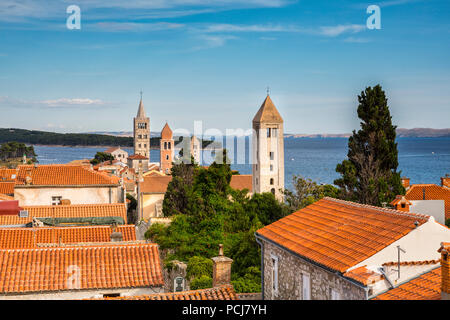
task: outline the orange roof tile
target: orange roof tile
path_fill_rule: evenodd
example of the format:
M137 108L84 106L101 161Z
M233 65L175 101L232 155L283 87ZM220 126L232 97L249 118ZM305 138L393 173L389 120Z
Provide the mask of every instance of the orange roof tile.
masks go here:
M161 139L168 139L168 140L172 139L173 135L173 133L167 122L166 123L161 132Z
M433 270L424 274L405 283L397 287L379 295L372 299L375 300L441 300L441 267L438 267Z
M1 194L0 192L0 201L11 201L15 199L11 196L5 195L7 194Z
M0 182L6 182L4 181L14 182L15 178L15 175L17 175L17 169L0 168Z
M162 293L149 295L131 296L117 297L105 298L105 300L239 300L234 289L231 285L227 285L229 286L224 286L212 288L196 290L171 293Z
M343 274L344 276L355 280L365 285L366 286L369 284L374 283L384 278L383 275L373 271L366 268L366 266L363 266L356 268Z
M124 288L160 286L164 285L158 248L157 244L120 244L108 245L102 245L47 248L29 249L0 249L0 294L17 294L66 290L116 288ZM76 281L76 275L79 275L79 281Z
M440 262L439 258L438 260L434 260L416 261L402 261L401 260L400 265L407 266L411 266L428 265L439 264ZM384 263L383 262L383 266L396 266L398 265L398 261L393 261Z
M82 227L49 227L27 228L0 228L0 249L17 249L36 248L45 244L71 244L80 243L107 242L111 241L111 236L113 229L109 226L84 226ZM116 232L121 232L123 236L123 241L136 241L135 225L121 225L116 228Z
M15 183L13 182L0 182L0 194L13 195L14 193L14 187Z
M148 158L144 156L137 154L139 155L132 155L128 157L128 159L135 160L144 160L148 159Z
M326 197L257 231L257 234L284 247L293 252L316 262L330 269L344 272L351 267L363 261L416 228L415 224L416 220L419 226L428 221L428 216L375 207Z
M98 173L82 166L74 165L40 165L36 167L29 165L21 165L19 168L19 172L16 181L16 186L21 185L25 185L27 176L31 176L31 184L40 186L49 185L56 185L60 186L65 185L116 185L118 180Z
M21 218L15 215L11 216L0 216L0 225L9 225L26 224L32 221L32 217L41 218L49 217L60 218L96 217L120 217L124 219L125 223L127 222L127 213L125 204L121 203L114 204L94 204L72 205L44 206L26 206L22 208L29 211L29 218Z
M165 193L167 189L168 185L172 179L172 176L147 175L149 176L144 176L144 181L141 186L141 192L144 193Z
M444 200L445 204L445 218L450 220L450 188L443 187L433 184L413 184L410 188L406 193L405 198L409 200L423 200L423 192L425 189L425 200Z
M252 175L232 175L230 183L231 188L239 190L243 190L246 189L252 192Z

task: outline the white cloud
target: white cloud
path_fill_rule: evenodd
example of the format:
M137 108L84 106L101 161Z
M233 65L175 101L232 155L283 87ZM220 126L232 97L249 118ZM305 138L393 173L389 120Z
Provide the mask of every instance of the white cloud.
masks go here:
M210 24L202 31L207 33L226 32L297 32L302 31L298 27L294 26L270 25L244 25L222 24Z
M154 31L158 31L178 29L184 27L183 24L163 22L155 23L142 23L120 22L100 22L88 25L88 29L98 29L103 31L116 32L142 31L147 31L145 32Z
M61 99L51 100L46 100L38 102L38 103L51 107L58 107L77 106L93 106L104 105L103 101L99 99L79 98L59 98Z
M345 33L357 33L362 31L365 30L366 26L364 25L352 24L347 24L349 25L326 26L320 27L318 32L322 35L326 36L335 37Z
M18 108L70 108L93 107L113 107L116 105L113 103L107 103L101 99L79 98L65 98L46 100L28 100L22 99L12 98L8 96L0 96L0 107L11 109Z

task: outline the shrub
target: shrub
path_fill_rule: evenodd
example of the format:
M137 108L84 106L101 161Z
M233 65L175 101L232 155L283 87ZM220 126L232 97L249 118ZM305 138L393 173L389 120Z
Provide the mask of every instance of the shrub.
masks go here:
M211 277L212 275L213 265L213 261L210 259L204 257L198 256L194 256L188 260L187 271L187 278L190 279L199 278L202 276L206 276Z
M212 286L212 278L208 276L205 275L201 276L201 277L193 279L190 284L190 289L193 290L204 289L213 287Z

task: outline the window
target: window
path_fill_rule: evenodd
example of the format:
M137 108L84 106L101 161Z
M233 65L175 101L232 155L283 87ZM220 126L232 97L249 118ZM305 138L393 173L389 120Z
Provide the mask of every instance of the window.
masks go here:
M139 144L139 148L141 148L141 144Z
M171 147L171 142L168 142L168 148L170 151Z
M278 257L271 255L272 269L272 295L278 295Z
M269 152L270 158L270 160L274 160L274 152Z
M256 171L258 170L258 164L255 165Z
M258 178L256 178L256 185L258 185Z
M310 275L308 274L302 274L302 286L303 300L311 300L310 281Z
M272 177L270 180L270 185L273 185L274 184L274 180Z
M119 297L122 295L119 293L112 293L108 294L103 294L103 298L110 298L115 297Z
M138 138L141 139L142 139L142 135L138 135Z
M277 129L273 128L272 131L272 135L273 137L277 137Z
M331 289L331 300L340 300L340 296L339 292L335 291L337 290Z
M169 155L166 155L166 160L169 160Z
M267 128L267 137L270 138L271 136L271 128Z
M147 135L144 135L144 139L147 139Z
M275 194L275 189L273 188L272 187L271 192L274 196Z
M147 124L145 123L138 123L138 128L141 129L146 129L147 128Z
M144 144L144 148L148 147L146 146L148 145Z
M270 165L270 171L273 171L273 165Z
M164 142L164 148L166 151L168 147L167 146L167 142Z
M60 196L52 196L52 205L60 205L61 203L62 197Z

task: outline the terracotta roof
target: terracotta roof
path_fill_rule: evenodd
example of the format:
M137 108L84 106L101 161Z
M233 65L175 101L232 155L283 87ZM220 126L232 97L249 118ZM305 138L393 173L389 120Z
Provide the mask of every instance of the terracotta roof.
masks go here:
M0 182L0 194L13 195L14 193L14 189L15 183L13 182Z
M148 158L144 156L137 154L139 155L132 155L128 157L128 159L135 160L147 160Z
M13 250L5 249L0 250L0 294L12 293L19 294L24 293L84 289L125 288L160 286L164 285L158 248L157 244L107 245L101 245L29 249L17 249ZM71 281L77 273L80 277L79 282Z
M172 179L172 176L164 176L150 175L144 177L144 181L141 185L141 192L144 193L165 193L167 189L168 185Z
M18 215L20 211L22 209L19 205L19 201L17 200L10 200L6 201L1 201L0 204L0 216Z
M0 192L0 201L11 201L15 199L11 196L5 195L7 194L1 194Z
M11 225L26 224L32 221L32 217L41 218L47 217L64 218L91 217L122 217L126 224L127 218L126 206L122 203L118 203L114 204L94 204L72 205L44 206L26 206L22 208L29 211L29 218L21 218L16 215L12 216L0 216L0 225Z
M366 266L361 266L345 273L344 272L344 276L355 280L361 283L366 286L369 284L374 283L384 278L382 274L373 271L366 268Z
M283 123L283 120L281 116L272 101L269 95L268 95L264 101L260 108L256 114L253 119L253 122L260 122L279 123Z
M419 226L428 221L428 216L375 207L326 197L257 231L259 235L278 244L295 253L333 270L344 272L351 267L363 261L416 228L415 224L416 220Z
M437 268L420 276L409 281L397 287L375 297L373 300L441 300L441 267L437 267Z
M247 189L251 192L252 192L252 175L232 175L230 183L230 186L234 189L240 190Z
M104 153L111 153L121 148L117 146L115 147L111 147L105 150Z
M48 227L26 228L0 228L0 249L19 249L36 248L45 244L69 244L82 243L105 242L110 242L113 229L109 226L89 226L85 227ZM123 225L116 228L116 232L121 232L123 236L123 241L136 241L135 225Z
M164 127L161 132L161 139L172 139L173 135L173 133L167 122L166 123Z
M450 188L443 187L433 184L413 184L410 188L406 193L405 198L409 200L423 200L423 190L425 190L425 200L444 200L445 204L445 218L450 220Z
M104 298L107 300L239 300L232 286L230 285L228 286L224 286L206 289L179 292L171 293L162 293L149 295L131 296Z
M438 264L440 263L440 259L438 259L436 260L415 261L402 261L401 260L400 265L407 266L429 265ZM383 263L383 266L397 266L398 264L398 262L393 261L389 262Z
M14 182L15 178L14 175L17 175L17 171L16 169L0 168L0 182L6 182L4 181Z
M27 176L31 176L31 184L40 186L51 185L56 185L60 186L65 185L108 185L117 184L116 180L88 169L82 166L72 165L40 165L36 167L28 165L19 166L19 172L16 181L16 185L25 185Z

